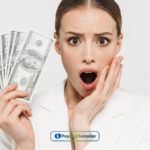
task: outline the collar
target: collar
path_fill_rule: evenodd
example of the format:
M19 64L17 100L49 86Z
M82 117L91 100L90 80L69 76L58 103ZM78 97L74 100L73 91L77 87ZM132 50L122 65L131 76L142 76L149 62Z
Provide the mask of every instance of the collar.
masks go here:
M67 79L64 79L63 81L59 83L53 88L52 89L47 91L39 96L40 99L40 96L43 101L42 101L39 106L40 107L43 109L44 109L49 112L57 113L58 112L60 116L60 112L62 111L68 113L68 110L64 95L64 91L65 85ZM127 101L126 100L126 96L125 92L123 92L119 87L113 94L108 101L104 108L99 114L103 114L108 115L114 118L120 117L126 115L128 111Z

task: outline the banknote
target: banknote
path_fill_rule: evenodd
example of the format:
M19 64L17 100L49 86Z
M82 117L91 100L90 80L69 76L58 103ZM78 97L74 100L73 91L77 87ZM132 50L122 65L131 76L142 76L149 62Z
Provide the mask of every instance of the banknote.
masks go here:
M35 87L42 70L47 57L53 42L53 40L33 31L28 32L28 33L17 31L12 30L9 34L4 34L0 35L0 91L1 91L7 86L15 82L19 83L18 84L18 89L21 90L29 92L29 96L23 100L30 102L31 99L30 99Z
M2 56L2 60L3 64L2 62L3 68L2 72L3 74L3 85L5 88L6 84L6 75L7 61L8 52L9 46L9 42L10 34L4 34L2 35L1 36L1 42Z
M8 65L9 66L8 69L7 79L8 78L7 83L7 85L9 80L11 76L11 75L16 63L17 63L18 58L19 56L24 43L27 36L27 33L21 32L17 32L16 35L14 43L11 57Z
M14 83L18 83L18 89L20 90L27 91L29 94L29 96L24 99L29 102L34 89L41 72L44 64L49 52L53 42L53 40L46 37L40 34L33 31L30 31L29 34L28 34L22 49L19 55L15 65L9 79L8 85Z
M9 67L9 65L10 63L13 50L13 45L15 40L16 32L17 31L11 31L10 35L9 46L7 53L6 62L6 71L5 75L6 83L7 85L8 80L7 82L8 77L8 73L10 65Z
M3 87L3 81L2 83L3 79L3 75L2 70L3 72L3 67L2 62L3 64L2 59L2 55L1 42L1 38L0 41L0 91L2 91Z

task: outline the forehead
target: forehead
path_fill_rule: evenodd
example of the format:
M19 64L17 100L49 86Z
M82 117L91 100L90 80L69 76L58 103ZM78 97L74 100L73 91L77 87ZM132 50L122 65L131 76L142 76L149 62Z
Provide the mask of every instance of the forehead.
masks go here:
M89 7L91 8L84 8L83 7L79 8L73 9L64 14L61 21L61 26L60 30L64 31L65 32L74 30L80 32L92 32L96 33L105 32L110 32L112 33L116 31L116 23L114 19L112 18L110 14L109 14L105 11L99 8L95 8Z

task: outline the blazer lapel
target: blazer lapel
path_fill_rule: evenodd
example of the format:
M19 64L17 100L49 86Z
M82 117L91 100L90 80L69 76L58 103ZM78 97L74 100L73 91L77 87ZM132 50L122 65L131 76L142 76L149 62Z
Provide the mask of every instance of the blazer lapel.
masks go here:
M52 149L71 150L71 143L69 142L58 142L52 141L50 135L52 131L69 131L68 112L64 97L64 86L65 80L63 84L62 82L52 93L49 93L45 94L44 99L42 95L43 102L38 106L37 111L35 111L37 117L33 118L34 129L37 130L34 132L38 134L34 135L37 136L36 143L37 150L45 150Z
M93 121L91 127L91 131L94 130L98 131L100 135L100 137L99 141L95 142L92 143L91 146L92 149L104 149L106 150L113 149L114 146L122 131L123 131L123 127L125 119L127 115L127 105L122 98L122 93L118 88L115 93L114 93L105 107L96 117Z

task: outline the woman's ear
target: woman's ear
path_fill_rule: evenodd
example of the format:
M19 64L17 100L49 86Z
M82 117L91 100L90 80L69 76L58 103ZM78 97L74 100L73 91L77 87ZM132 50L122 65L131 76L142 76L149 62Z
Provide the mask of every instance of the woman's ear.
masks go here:
M120 52L122 45L123 33L121 33L118 37L117 42L116 53L118 54Z
M55 42L54 46L57 53L60 54L61 54L61 52L60 47L58 34L55 32L54 35Z

